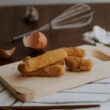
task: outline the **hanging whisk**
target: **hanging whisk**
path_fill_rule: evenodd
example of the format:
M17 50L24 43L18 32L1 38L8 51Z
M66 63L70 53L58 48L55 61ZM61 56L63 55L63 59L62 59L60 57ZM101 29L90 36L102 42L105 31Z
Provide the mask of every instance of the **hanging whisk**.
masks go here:
M91 22L93 18L93 13L94 13L92 9L89 5L81 3L80 3L73 5L73 6L66 10L58 16L48 23L39 28L35 30L24 34L19 36L14 37L9 41L13 41L21 38L25 36L27 36L33 32L47 30L51 27L53 30L56 29L65 29L74 28L78 28L83 27L91 23Z
M51 24L53 29L57 29L72 28L78 28L88 25L90 22L91 24L91 22L93 18L93 13L94 13L92 9L89 5L85 4L77 4L75 5L74 5L65 11L60 15L59 16L52 20Z

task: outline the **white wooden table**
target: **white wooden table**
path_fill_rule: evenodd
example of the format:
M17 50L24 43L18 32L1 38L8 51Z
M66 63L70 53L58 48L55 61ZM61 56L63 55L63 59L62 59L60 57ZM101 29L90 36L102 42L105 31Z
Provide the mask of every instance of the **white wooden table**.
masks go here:
M67 103L74 103L78 102L76 103L86 102L90 103L91 102L96 103L94 102L98 103L97 102L101 104L101 106L97 108L91 108L86 110L108 110L110 109L110 78L105 78L107 79L101 79L103 80L96 81L92 83L81 86L76 88L63 91L62 91L58 93L54 94L38 99L28 102L22 103L24 102L19 101L11 95L7 89L0 83L0 106L34 106L45 103L49 103L54 104L54 103L59 104L64 103L62 104ZM87 109L83 109L85 110Z

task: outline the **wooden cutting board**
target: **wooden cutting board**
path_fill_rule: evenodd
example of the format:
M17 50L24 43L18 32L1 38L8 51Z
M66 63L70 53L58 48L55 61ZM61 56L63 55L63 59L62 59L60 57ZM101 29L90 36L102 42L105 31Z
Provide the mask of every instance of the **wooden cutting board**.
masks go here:
M3 66L0 67L0 79L3 84L9 89L11 93L19 99L19 100L24 101L32 100L32 99L41 97L46 96L53 93L67 89L75 87L91 82L104 78L110 76L110 61L103 61L99 59L94 57L92 54L93 50L97 47L93 46L85 45L79 47L86 49L86 57L84 58L90 58L93 62L94 65L92 70L89 72L66 72L64 76L58 77L28 77L20 75L20 74L17 69L17 65L21 62L18 62L10 64ZM110 51L107 47L106 50Z

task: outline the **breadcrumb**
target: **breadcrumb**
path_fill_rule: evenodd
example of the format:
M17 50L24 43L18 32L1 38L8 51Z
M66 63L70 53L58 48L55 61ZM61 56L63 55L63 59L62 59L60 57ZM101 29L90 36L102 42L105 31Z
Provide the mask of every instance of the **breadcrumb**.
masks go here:
M65 69L64 65L56 64L52 64L54 65L50 65L44 68L40 69L37 70L33 72L23 73L22 74L22 75L31 76L35 76L48 77L58 77L64 75L65 71Z
M65 59L65 63L66 65L68 70L71 71L79 72L80 71L90 71L92 69L92 65L93 65L92 61L88 59L83 59L76 57L68 57Z
M63 59L67 57L68 56L66 51L63 49L54 49L56 50L52 50L45 53L39 56L33 58L29 58L25 59L23 63L18 65L18 69L21 73L25 72L24 73L28 72L32 72L41 68L43 68L47 66L55 63L58 62L58 61Z
M64 48L67 52L69 57L70 56L71 56L83 58L85 55L85 50L81 48L75 47L66 47L68 48Z

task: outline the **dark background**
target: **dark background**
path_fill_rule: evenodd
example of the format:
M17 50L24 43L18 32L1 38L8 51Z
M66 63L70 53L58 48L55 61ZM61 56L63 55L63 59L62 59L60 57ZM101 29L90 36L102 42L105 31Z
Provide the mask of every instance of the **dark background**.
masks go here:
M24 47L22 41L22 40L17 41L13 43L9 43L8 41L10 37L11 38L32 30L37 28L45 24L57 16L66 9L70 7L72 5L45 5L35 6L38 10L40 17L39 16L39 21L35 23L25 23L23 20L24 15L26 10L25 11L26 6L22 6L6 7L0 7L0 48L6 49L10 49L11 47L16 46L16 51L13 56L9 59L3 60L5 59L0 59L0 65L2 65L17 61L21 60L27 56L35 56L43 53L44 51L54 49L59 47L63 47L76 46L84 44L88 44L87 42L83 41L83 37L82 35L84 32L91 31L94 25L98 25L104 28L109 31L110 29L110 4L90 4L94 11L94 17L92 23L87 26L81 28L71 29L53 30L49 30L44 32L46 35L48 39L48 47L43 51L36 51L36 52Z

